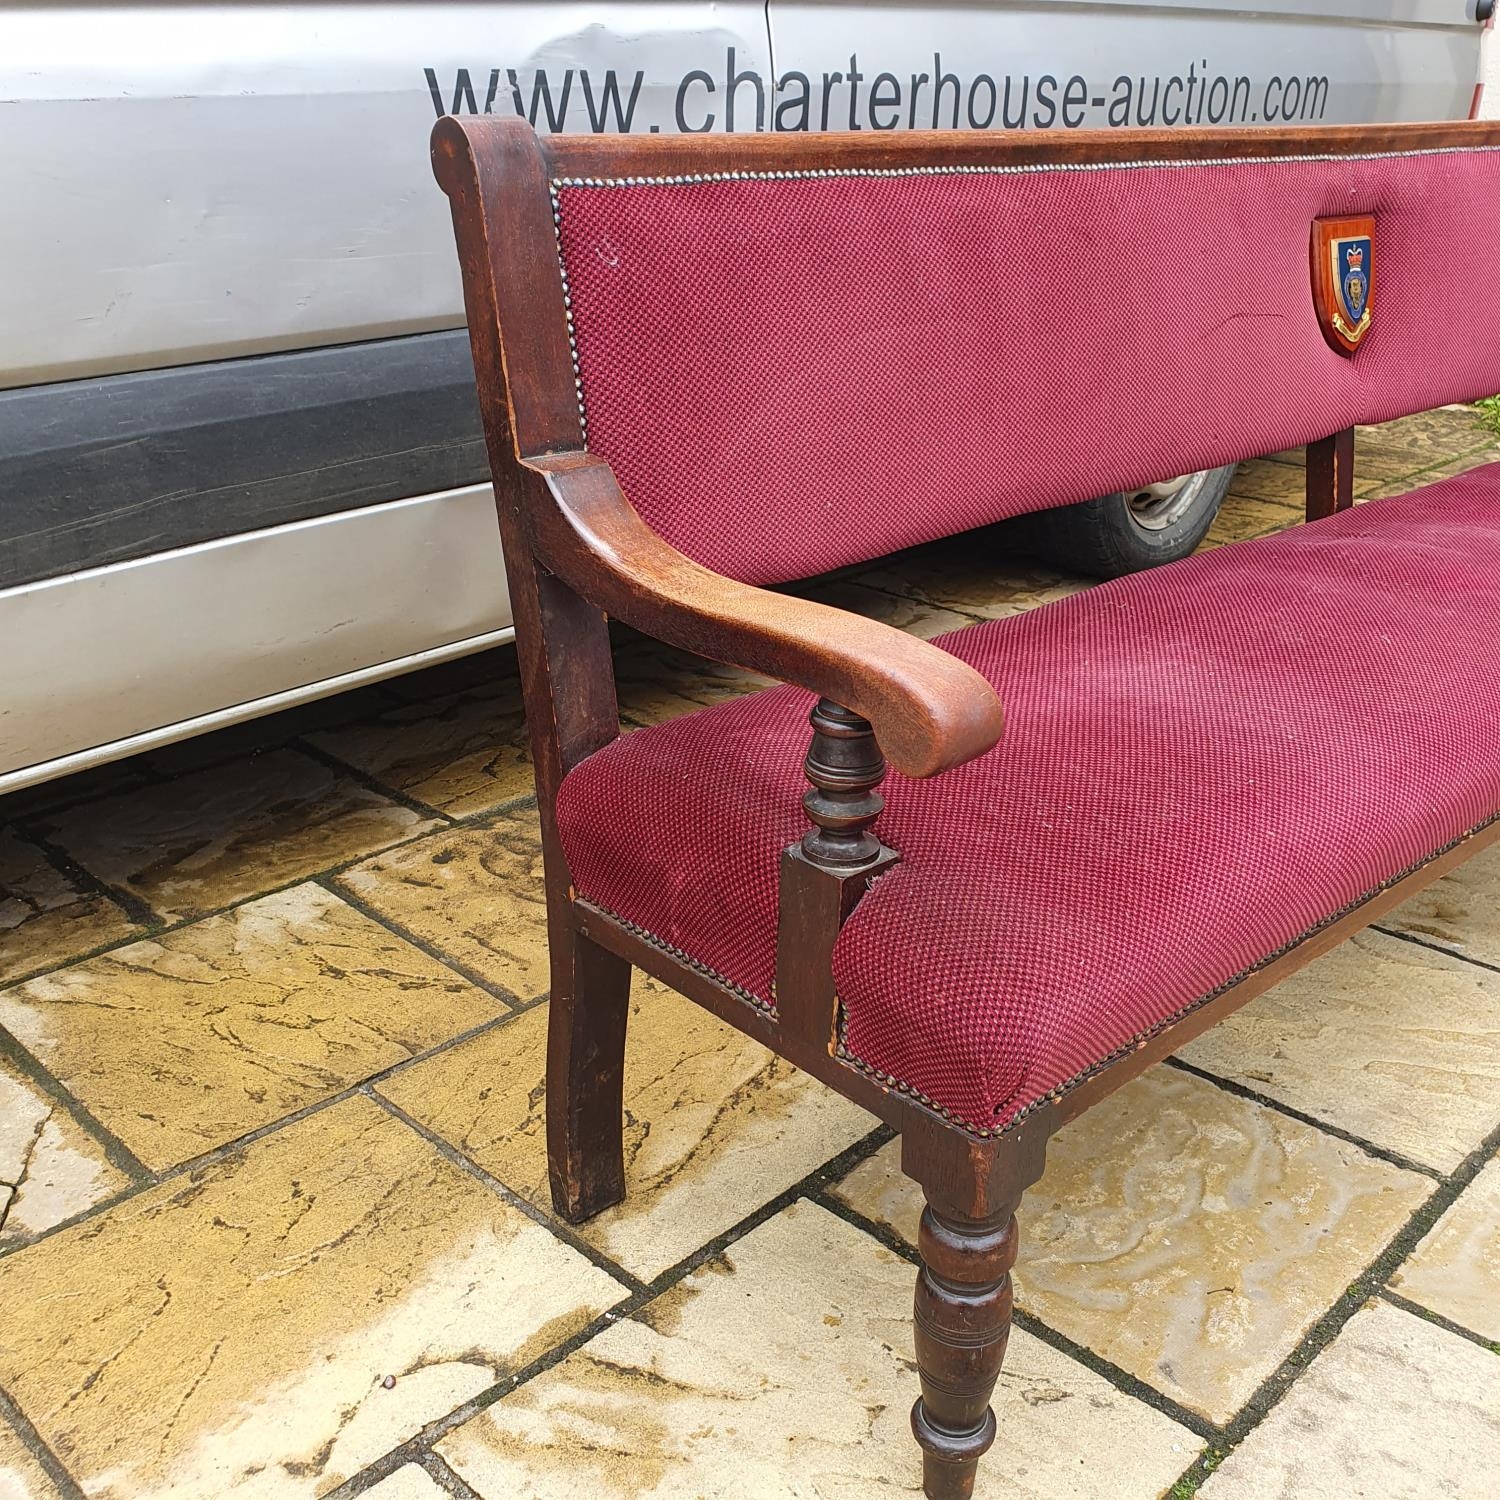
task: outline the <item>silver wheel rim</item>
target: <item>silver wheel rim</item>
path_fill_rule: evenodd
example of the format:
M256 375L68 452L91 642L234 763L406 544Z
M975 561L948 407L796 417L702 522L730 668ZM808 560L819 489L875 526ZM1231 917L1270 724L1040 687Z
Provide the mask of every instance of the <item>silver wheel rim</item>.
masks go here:
M1134 523L1144 530L1158 532L1173 526L1193 509L1212 471L1201 471L1144 487L1126 495L1128 511Z

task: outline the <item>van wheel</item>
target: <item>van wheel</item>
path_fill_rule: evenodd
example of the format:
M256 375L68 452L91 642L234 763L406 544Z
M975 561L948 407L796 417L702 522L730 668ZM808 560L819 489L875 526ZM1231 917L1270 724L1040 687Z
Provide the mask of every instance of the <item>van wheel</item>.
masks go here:
M1211 526L1229 486L1235 465L1206 470L1127 492L1118 492L1085 502L1033 514L1034 531L1031 539L1036 551L1056 567L1103 578L1113 578L1183 558L1195 550Z

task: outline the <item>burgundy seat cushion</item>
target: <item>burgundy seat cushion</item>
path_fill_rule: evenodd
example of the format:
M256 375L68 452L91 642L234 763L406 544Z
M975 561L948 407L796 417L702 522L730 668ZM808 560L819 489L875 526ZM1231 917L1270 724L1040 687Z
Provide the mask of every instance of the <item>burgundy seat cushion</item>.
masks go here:
M991 680L1008 710L1006 738L985 757L925 783L891 775L879 831L902 862L875 883L839 936L834 963L849 1056L904 1083L975 1128L996 1129L1500 812L1500 464L1270 538L1232 546L943 638L940 644ZM801 833L809 695L780 687L625 736L568 775L557 804L562 836L578 891L765 1003L772 1000L779 851Z

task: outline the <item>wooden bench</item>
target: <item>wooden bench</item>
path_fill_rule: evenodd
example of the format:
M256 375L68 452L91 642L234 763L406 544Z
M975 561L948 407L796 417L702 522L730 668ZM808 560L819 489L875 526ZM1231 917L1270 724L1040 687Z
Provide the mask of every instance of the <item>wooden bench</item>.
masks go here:
M631 965L662 979L887 1121L901 1134L903 1167L925 1192L915 1316L921 1391L912 1419L932 1500L971 1494L1009 1327L1017 1207L1057 1126L1491 840L1500 808L1500 466L1352 509L1353 427L1500 390L1500 313L1488 264L1500 237L1500 128L1484 124L1257 132L548 139L500 117L437 124L435 170L451 200L515 617L543 824L552 963L547 1136L556 1207L580 1221L622 1198L621 1071ZM1306 443L1308 525L1138 575L934 642L762 587L1010 516ZM605 617L789 684L621 737Z

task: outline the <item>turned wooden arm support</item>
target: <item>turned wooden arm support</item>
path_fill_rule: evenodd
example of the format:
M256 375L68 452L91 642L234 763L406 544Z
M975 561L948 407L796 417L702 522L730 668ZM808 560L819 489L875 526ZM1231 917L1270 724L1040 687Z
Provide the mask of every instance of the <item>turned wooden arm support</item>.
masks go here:
M888 760L909 776L928 777L981 755L999 740L1002 710L990 685L970 667L928 643L854 614L731 581L690 560L656 535L627 502L607 461L579 450L520 460L526 478L546 488L522 507L536 560L590 603L660 640L809 689L821 697L811 716L812 738L806 765L812 788L803 801L812 826L781 858L775 1004L785 1041L829 1052L836 1047L837 1004L830 960L840 927L871 881L898 859L872 832L883 803L877 790Z
M692 561L654 533L627 502L607 461L585 451L524 458L521 466L546 487L551 500L527 507L536 558L584 598L627 624L669 644L806 688L870 721L882 752L895 768L912 777L931 776L983 754L1001 738L1002 708L990 685L972 668L937 647L886 625L832 607L735 582Z

